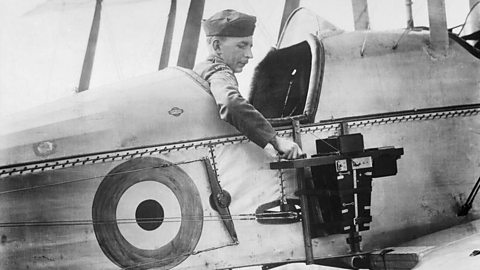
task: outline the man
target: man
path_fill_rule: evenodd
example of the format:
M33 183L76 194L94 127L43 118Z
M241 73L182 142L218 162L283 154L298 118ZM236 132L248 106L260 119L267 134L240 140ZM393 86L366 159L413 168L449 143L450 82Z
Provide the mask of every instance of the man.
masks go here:
M263 148L269 143L276 149L283 158L292 159L299 158L303 153L299 146L295 143L277 136L275 131L268 121L241 95L238 89L238 83L234 73L239 73L253 56L251 49L253 45L253 32L255 27L256 17L232 10L224 10L203 21L203 25L207 38L210 55L207 60L194 66L194 71L210 83L210 89L218 105L220 117L235 127L257 145Z

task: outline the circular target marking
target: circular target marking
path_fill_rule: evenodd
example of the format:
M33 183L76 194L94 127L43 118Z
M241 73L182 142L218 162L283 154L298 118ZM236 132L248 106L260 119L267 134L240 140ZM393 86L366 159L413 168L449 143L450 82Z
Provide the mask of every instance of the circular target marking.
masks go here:
M179 232L181 223L181 207L177 198L171 189L162 183L154 181L146 180L132 185L125 191L119 200L116 210L116 215L118 223L118 227L122 235L128 242L136 247L143 249L152 250L159 248L173 240ZM156 223L151 220L146 220L140 225L136 215L140 208L146 210L144 207L149 205L140 206L146 201L152 201L160 205L164 212L164 216L162 224L153 230L146 230L142 225L150 226Z
M197 244L201 234L203 223L203 210L199 193L192 179L182 170L177 166L161 159L150 157L143 157L134 159L121 164L115 168L103 179L96 192L92 209L92 216L96 238L104 254L113 262L122 268L137 269L147 269L157 267L164 269L169 269L179 264L188 257Z
M145 230L150 231L157 229L163 222L164 218L164 211L161 205L157 201L153 200L145 200L138 206L135 215L136 221L139 226Z

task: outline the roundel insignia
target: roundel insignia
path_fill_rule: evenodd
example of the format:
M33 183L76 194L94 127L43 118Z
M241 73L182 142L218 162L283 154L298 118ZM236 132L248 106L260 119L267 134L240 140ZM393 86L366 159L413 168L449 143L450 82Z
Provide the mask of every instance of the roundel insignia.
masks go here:
M122 268L135 269L147 269L154 268L169 269L179 264L193 252L199 240L203 225L203 210L199 193L192 179L181 169L177 166L159 158L143 157L130 160L121 164L112 170L103 180L98 188L93 201L92 216L96 238L104 254L113 262Z

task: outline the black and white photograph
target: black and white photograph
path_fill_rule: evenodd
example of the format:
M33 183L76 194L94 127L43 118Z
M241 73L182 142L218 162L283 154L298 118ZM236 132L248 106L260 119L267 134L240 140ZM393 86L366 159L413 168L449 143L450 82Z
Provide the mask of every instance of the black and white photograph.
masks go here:
M0 269L179 270L241 269L250 270L329 270L352 269L389 270L480 270L480 153L480 0L0 0Z

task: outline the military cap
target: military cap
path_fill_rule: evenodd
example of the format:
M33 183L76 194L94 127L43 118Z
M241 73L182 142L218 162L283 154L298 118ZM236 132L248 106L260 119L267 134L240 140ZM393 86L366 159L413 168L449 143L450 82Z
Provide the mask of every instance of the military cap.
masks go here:
M219 12L215 14L207 20L203 20L203 27L207 36L222 36L241 37L252 36L255 28L256 17L239 12L231 9L227 9Z

